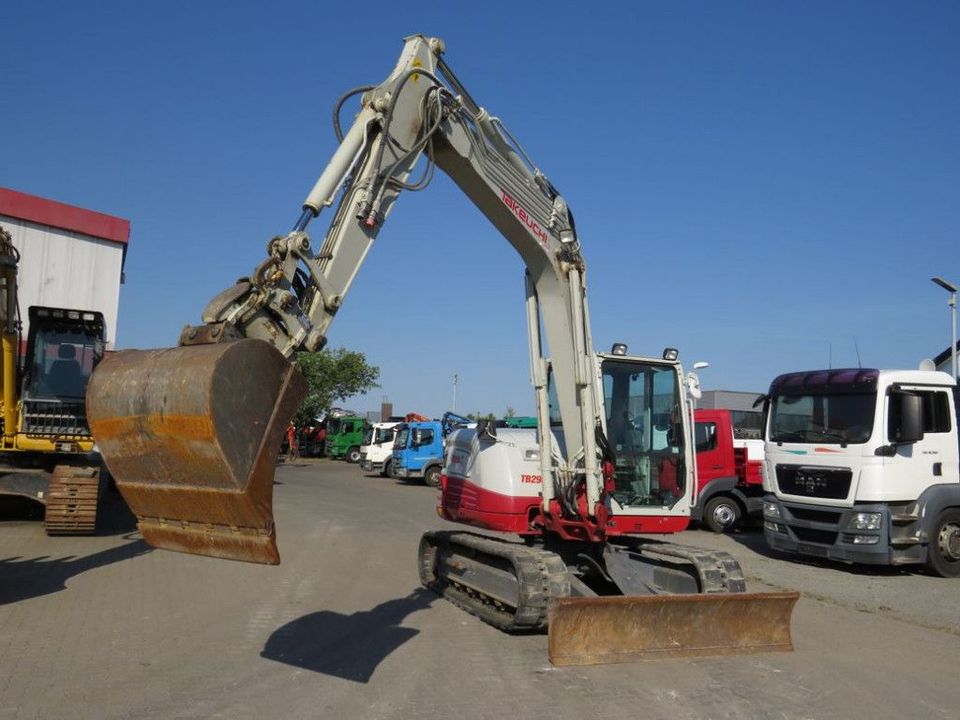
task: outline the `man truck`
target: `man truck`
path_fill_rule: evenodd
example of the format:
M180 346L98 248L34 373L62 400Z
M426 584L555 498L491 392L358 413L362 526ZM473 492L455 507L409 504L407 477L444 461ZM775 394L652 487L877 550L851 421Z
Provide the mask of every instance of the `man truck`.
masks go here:
M946 373L929 370L832 369L788 373L775 378L765 401L765 492L763 514L765 538L771 548L786 553L875 565L924 565L931 573L945 577L960 577L960 486L957 382Z

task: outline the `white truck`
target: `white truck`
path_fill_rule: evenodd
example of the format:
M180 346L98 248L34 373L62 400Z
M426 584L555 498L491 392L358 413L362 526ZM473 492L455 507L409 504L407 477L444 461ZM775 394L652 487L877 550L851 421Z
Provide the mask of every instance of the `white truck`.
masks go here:
M382 476L387 478L390 474L391 460L398 422L378 422L369 427L363 439L363 443L360 448L360 467L363 472L368 473L378 472Z
M769 546L775 550L842 561L883 565L924 564L930 572L945 577L960 577L960 444L958 440L958 385L947 373L925 370L831 369L784 374L775 379L765 400L764 535Z

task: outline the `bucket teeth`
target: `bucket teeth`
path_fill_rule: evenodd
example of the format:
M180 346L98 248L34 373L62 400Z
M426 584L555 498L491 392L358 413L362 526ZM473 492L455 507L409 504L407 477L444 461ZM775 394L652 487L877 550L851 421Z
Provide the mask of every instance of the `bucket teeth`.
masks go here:
M279 563L272 513L273 476L284 429L307 387L298 369L266 341L246 339L217 344L142 351L121 351L102 361L88 384L87 415L95 441L121 493L136 516L145 540L156 547L225 558L272 564Z

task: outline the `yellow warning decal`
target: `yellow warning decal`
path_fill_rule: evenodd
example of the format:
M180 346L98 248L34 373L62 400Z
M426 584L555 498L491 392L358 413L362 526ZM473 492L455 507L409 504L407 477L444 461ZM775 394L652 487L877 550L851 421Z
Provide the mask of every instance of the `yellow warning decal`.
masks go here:
M419 58L415 58L412 63L411 62L412 67L423 67L423 63ZM416 83L419 79L419 74L414 74L411 76L411 80Z

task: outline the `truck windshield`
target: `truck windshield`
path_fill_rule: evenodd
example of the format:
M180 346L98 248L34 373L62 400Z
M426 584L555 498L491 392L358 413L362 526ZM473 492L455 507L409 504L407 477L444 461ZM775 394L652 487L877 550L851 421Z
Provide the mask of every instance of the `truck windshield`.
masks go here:
M876 393L780 395L772 397L770 408L769 440L775 442L787 442L829 444L861 444L868 441L872 433L876 401Z
M371 427L366 430L363 437L361 444L365 446L371 445L377 442L374 438L375 434L375 430Z
M632 362L606 359L601 365L607 426L607 436L616 457L614 499L622 506L646 506L671 507L685 494L686 476L683 414L678 376L673 366L648 365Z
M405 449L409 435L409 428L401 428L397 433L394 443L394 449Z

